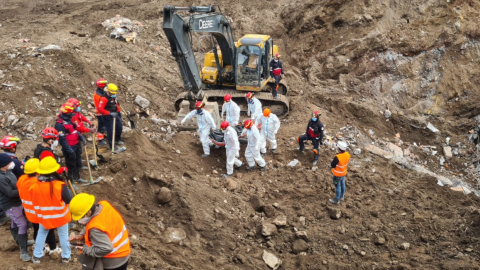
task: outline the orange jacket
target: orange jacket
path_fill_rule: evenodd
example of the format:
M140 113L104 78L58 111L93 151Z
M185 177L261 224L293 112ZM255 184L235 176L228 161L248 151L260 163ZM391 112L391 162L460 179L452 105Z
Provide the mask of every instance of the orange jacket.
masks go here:
M108 258L119 258L128 256L131 252L130 244L128 236L128 232L124 221L120 214L109 202L105 201L100 201L99 203L102 207L100 213L92 218L87 224L85 230L85 245L91 247L92 245L91 239L89 237L89 231L92 229L96 229L101 231L107 234L113 246L113 251L109 254L103 257Z
M34 177L30 177L26 174L20 176L17 182L17 187L22 204L25 211L25 214L28 220L32 223L38 223L38 218L34 209L32 199L32 191L31 189L38 180L36 176Z
M344 152L336 155L339 161L335 168L332 168L332 172L334 176L341 177L346 175L347 173L348 165L350 157L350 155L348 152Z
M55 180L51 182L47 182L37 181L32 187L33 206L40 224L46 229L52 229L60 227L71 221L71 216L68 205L62 200L62 186L66 185L62 180Z

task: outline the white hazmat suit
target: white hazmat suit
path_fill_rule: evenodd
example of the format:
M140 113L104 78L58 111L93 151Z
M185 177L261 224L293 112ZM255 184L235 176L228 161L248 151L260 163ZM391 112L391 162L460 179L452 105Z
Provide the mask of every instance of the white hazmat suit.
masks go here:
M254 103L248 103L248 106L247 115L252 117L250 118L255 121L256 119L262 115L262 105L260 101L256 98L254 97L252 98L253 102Z
M229 101L222 106L222 112L221 116L223 119L223 116L226 112L226 116L225 121L229 122L231 126L235 126L238 125L239 120L240 116L240 107L232 100Z
M236 157L239 157L240 143L239 145L238 136L236 131L233 127L229 126L222 132L224 132L224 136L226 152L226 157L227 161L226 165L227 171L227 176L229 176L233 174L234 165L238 167L242 165L243 163Z
M197 118L198 132L199 137L203 147L204 154L209 156L210 152L210 148L213 144L209 138L210 130L215 130L216 126L213 118L211 115L211 113L203 109L202 108L202 113L198 114L196 109L187 114L181 122L182 126L185 121L195 117Z
M251 168L255 166L255 161L261 167L265 167L265 160L261 157L260 152L260 147L259 143L260 139L260 134L256 126L254 125L249 129L244 129L241 134L242 136L246 134L247 136L247 140L248 144L245 151L245 157L249 167Z
M260 150L261 154L266 154L266 141L269 141L272 151L276 151L277 146L277 142L275 137L280 127L280 122L278 118L274 113L270 113L269 117L265 117L263 114L258 118L256 120L255 125L261 124L260 137Z

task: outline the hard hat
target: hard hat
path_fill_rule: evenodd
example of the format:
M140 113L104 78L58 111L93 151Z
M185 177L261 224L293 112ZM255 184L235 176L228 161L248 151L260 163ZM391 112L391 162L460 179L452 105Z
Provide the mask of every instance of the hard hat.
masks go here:
M107 91L113 95L117 94L118 88L118 86L112 83L109 83L107 86L106 92Z
M254 97L254 93L250 92L249 91L246 95L246 98L249 99L253 98Z
M318 111L314 111L313 113L313 117L319 118L317 117L321 116L321 113Z
M280 56L277 52L277 54L275 54L275 58L278 59L280 58Z
M40 160L37 158L31 158L25 163L24 168L24 173L27 174L31 174L35 173L37 169L39 166Z
M3 138L0 142L0 148L5 150L6 149L12 149L16 147L20 142L20 140L18 137L10 136L12 135L8 135L4 137Z
M50 156L47 156L41 160L39 166L36 171L37 173L42 174L48 174L56 172L60 167L60 166L54 158Z
M224 96L224 100L225 102L229 102L232 98L233 97L229 94L228 94Z
M225 130L226 129L230 126L229 122L225 121L222 122L220 128L221 126L221 130Z
M74 111L74 105L72 103L66 102L68 103L64 103L60 108L60 112L61 112L65 114L73 113Z
M58 131L54 128L52 127L46 127L42 132L41 134L42 138L47 139L53 139L58 140L59 136L59 135Z
M71 201L70 200L69 208L72 215L72 220L77 221L80 219L91 209L95 202L95 196L85 193L80 193L73 197Z
M244 128L249 129L253 126L253 121L250 119L246 119L248 120L245 120L244 124Z
M71 103L71 104L75 106L73 107L78 107L83 103L81 102L77 99L75 98L71 98L67 100L67 103Z
M337 144L337 148L343 151L345 151L347 147L347 143L342 141L339 141Z
M98 88L102 88L103 89L107 84L108 83L107 80L106 80L102 78L101 78L97 80L96 84Z
M266 108L265 108L263 112L263 114L265 117L269 117L270 113L271 113L270 109Z
M201 101L198 101L197 103L196 101L195 108L198 109L202 108L206 105Z

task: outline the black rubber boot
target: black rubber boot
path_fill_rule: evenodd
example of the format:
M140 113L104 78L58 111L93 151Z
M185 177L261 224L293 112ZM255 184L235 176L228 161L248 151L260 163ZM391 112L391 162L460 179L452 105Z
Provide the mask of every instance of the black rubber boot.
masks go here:
M18 238L18 228L13 229L11 228L10 227L10 231L14 240L17 245L19 245Z
M28 253L27 246L27 234L19 234L17 239L20 247L21 253L20 258L21 256L22 261L27 262L25 261L29 261L32 259Z

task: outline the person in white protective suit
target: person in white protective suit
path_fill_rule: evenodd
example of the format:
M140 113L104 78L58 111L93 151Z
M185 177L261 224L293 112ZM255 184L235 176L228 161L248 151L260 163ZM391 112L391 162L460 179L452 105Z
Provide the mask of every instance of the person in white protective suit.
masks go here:
M249 167L246 168L247 171L252 171L255 167L255 161L260 167L260 171L264 171L266 165L265 160L261 157L260 152L260 147L259 142L260 138L260 134L257 128L251 119L247 119L244 123L244 129L240 137L244 137L246 134L248 144L245 151L245 157L247 161Z
M233 175L234 164L238 171L242 167L243 163L238 159L239 155L240 145L238 140L238 136L236 130L230 126L229 122L223 121L221 124L221 129L224 134L224 138L226 151L226 157L227 161L226 163L227 173L220 176L224 178Z
M256 98L254 97L254 93L250 92L249 91L246 95L246 96L248 103L248 107L247 114L249 117L250 115L252 120L256 121L256 119L262 115L262 105L260 101Z
M204 153L201 157L208 157L210 154L210 148L213 144L209 138L210 131L216 129L215 123L211 113L203 109L205 105L202 101L198 101L195 105L195 109L185 116L181 123L184 126L185 121L195 117L197 118L198 132L199 137L202 144Z
M277 142L275 137L280 127L280 122L278 118L275 114L271 113L270 109L266 108L263 112L263 115L256 119L256 123L259 130L260 128L260 152L263 157L266 153L266 141L268 141L272 150L272 153L276 153L277 146Z
M230 123L231 126L234 127L238 124L240 116L240 107L232 100L232 96L228 94L224 96L224 104L222 107L222 112L221 116L223 120L223 116L226 112L226 116L225 120Z

